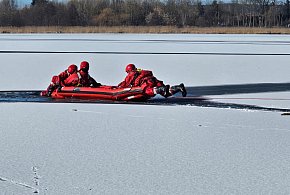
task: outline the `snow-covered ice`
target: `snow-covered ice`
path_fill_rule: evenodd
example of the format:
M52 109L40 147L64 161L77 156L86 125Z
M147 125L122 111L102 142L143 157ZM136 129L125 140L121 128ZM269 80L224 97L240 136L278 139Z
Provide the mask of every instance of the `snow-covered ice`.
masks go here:
M0 145L1 149L0 168L0 194L134 194L290 194L290 143L289 116L283 116L278 112L224 108L210 108L191 106L166 106L103 104L0 103ZM52 75L64 70L71 63L79 64L83 60L88 60L91 64L90 74L103 84L115 85L125 77L124 67L128 63L135 63L139 68L152 69L157 77L169 84L178 84L182 82L191 87L239 85L246 87L251 84L270 83L285 84L289 83L290 55L225 55L230 53L251 54L284 54L290 51L290 37L285 35L158 35L110 34L66 34L62 35L0 35L0 51L91 51L128 52L176 52L223 53L222 55L197 55L87 54L47 54L25 53L13 54L1 53L0 90L38 90L46 88ZM215 101L237 103L268 107L290 109L289 91L285 90L279 91L265 91L261 93L252 93L216 95L208 95Z

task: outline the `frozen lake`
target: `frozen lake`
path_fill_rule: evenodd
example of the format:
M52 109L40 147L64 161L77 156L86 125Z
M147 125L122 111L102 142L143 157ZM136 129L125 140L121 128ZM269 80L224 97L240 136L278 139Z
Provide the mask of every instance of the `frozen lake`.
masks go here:
M0 53L2 61L0 83L0 91L25 90L40 90L46 88L52 76L66 69L68 65L73 63L78 64L85 59L91 63L90 73L97 81L107 85L117 85L125 76L124 67L129 63L134 63L141 68L153 70L156 77L169 84L177 84L184 82L189 88L189 95L201 95L226 105L232 103L240 105L261 106L273 111L250 110L245 107L231 108L209 108L189 105L181 106L172 106L97 104L0 103L0 145L1 149L0 168L0 194L110 194L290 194L290 143L289 116L282 116L276 109L290 109L289 63L290 59L290 36L284 35L203 35L105 34L19 35L0 35Z

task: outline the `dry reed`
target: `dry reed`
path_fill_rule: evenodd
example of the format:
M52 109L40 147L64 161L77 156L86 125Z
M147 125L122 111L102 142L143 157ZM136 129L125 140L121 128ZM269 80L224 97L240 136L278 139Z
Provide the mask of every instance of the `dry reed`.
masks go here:
M115 26L111 27L103 26L96 26L84 27L76 26L78 27L55 26L39 26L41 27L35 26L27 26L25 27L0 27L0 33L61 33L142 33L165 34L290 34L290 28L265 28L243 27L202 27L204 28L196 27L185 27L181 28L170 26Z

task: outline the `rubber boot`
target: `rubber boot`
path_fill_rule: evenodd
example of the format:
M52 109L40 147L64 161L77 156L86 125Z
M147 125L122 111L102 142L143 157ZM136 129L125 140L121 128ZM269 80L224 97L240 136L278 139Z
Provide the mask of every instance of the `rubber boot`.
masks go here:
M40 93L40 96L47 96L47 90L43 91Z
M169 89L170 88L169 85L165 85L167 86L163 86L154 88L155 94L159 94L165 97L166 97L170 96Z
M187 96L187 92L185 87L183 83L182 83L178 86L180 86L180 89L183 97L186 97Z
M173 95L179 92L181 92L183 97L186 97L187 93L187 92L183 83L182 83L179 85L171 86L169 90L170 94Z
M48 88L48 91L47 96L50 97L52 93L56 88L58 86L52 85L51 84Z
M50 84L46 90L41 92L42 93L39 95L44 96L50 97L55 88L55 86L51 84Z

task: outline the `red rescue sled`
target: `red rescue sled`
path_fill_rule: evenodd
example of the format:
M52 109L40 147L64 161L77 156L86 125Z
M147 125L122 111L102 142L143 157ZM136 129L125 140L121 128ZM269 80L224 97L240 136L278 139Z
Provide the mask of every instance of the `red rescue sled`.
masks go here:
M88 87L63 87L60 89L55 90L51 95L52 98L58 99L71 98L86 99L103 100L124 101L144 101L149 99L150 97L143 93L143 91L140 87L124 88L119 88L112 86L101 86L96 88Z

